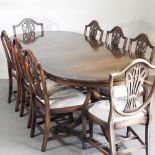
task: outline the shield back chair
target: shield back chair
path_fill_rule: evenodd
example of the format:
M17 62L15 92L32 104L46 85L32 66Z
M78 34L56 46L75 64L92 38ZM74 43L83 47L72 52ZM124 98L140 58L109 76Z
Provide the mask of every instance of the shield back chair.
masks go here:
M90 38L97 39L98 31L100 32L99 39L100 42L102 42L103 35L104 31L100 28L98 21L94 20L92 21L87 25L85 25L85 26L84 34L86 37L88 32L88 35ZM89 28L89 32L88 30Z
M90 136L87 141L103 153L107 155L113 155L135 151L141 149L146 149L146 154L148 155L150 152L150 139L151 135L150 132L151 128L152 106L152 101L155 91L155 79L151 87L146 85L144 81L148 78L150 70L155 70L155 66L152 65L147 61L143 59L136 59L130 64L121 71L116 73L109 74L109 82L110 100L103 100L95 103L89 104L85 110L87 110L87 117L90 123L89 126ZM94 140L93 133L93 122L94 122L100 125L104 135L105 135L108 145L105 144L105 147L101 145ZM126 92L126 96L122 97L114 97L114 86L119 84L118 81L124 82L124 91ZM134 131L133 126L142 124L145 125L145 141L142 140L140 136ZM129 148L122 148L118 145L130 140L138 140L141 145ZM115 131L120 128L127 128L126 134L120 139L116 139Z
M115 49L121 48L122 49L125 51L126 50L127 38L128 37L125 37L122 30L119 26L115 26L112 30L108 31L107 32L106 37L106 41L105 41L107 46L109 47L110 46Z
M28 109L26 110L29 111L29 104L28 100L29 94L29 85L28 78L26 73L26 69L24 67L24 60L22 54L23 56L23 47L21 45L19 40L17 39L19 38L14 38L13 41L13 51L12 49L16 62L16 64L18 68L21 80L21 102L20 113L20 117L24 116L24 108Z
M19 69L21 80L21 91L22 95L21 99L20 116L21 117L25 116L25 114L29 113L28 125L27 123L27 128L30 128L31 126L31 116L32 110L31 112L32 108L31 110L30 95L31 91L29 82L28 77L28 75L26 73L26 69L24 63L24 49L22 47L19 39L15 37L13 40L13 50L15 57L17 63L15 63L19 66L17 66ZM46 77L47 88L48 90L49 91L53 85L53 81L50 80ZM34 56L33 60L35 60L37 62L36 58ZM24 115L24 111L26 110L26 112ZM71 113L70 116L71 118ZM33 54L32 55L33 57Z
M16 64L15 58L13 54L12 48L13 44L11 39L10 39L5 31L2 31L1 35L1 39L4 50L6 55L8 68L9 82L9 88L8 103L10 103L11 102L12 94L15 95L16 99L16 104L15 109L16 113L19 109L20 100L21 94L20 77L19 71ZM17 82L17 91L13 91L13 81L15 80L13 80L14 78Z
M115 26L112 30L108 31L107 32L106 36L106 40L105 42L107 47L113 48L112 49L111 51L112 53L115 57L120 57L121 55L126 53L126 47L127 41L127 37L125 37L123 32L121 28L119 26ZM103 87L105 88L100 88L99 90L102 95L108 98L109 96L109 91L107 87ZM118 86L120 87L115 87L116 90L118 88L119 89L123 86Z
M37 116L39 112L39 110L43 112L42 116L44 119L44 126L41 130L43 135L43 139L41 151L45 151L46 150L47 142L50 140L58 139L70 136L69 132L70 133L73 127L75 127L76 121L75 122L73 121L70 125L70 122L64 125L59 122L56 118L55 116L59 117L59 116L81 110L86 102L86 101L90 99L90 95L86 98L84 94L77 90L71 87L68 87L60 85L53 81L53 85L51 89L48 91L47 86L48 85L45 79L45 76L42 68L40 63L38 62L33 54L30 50L24 50L25 54L24 63L27 73L30 85L31 90L32 108L32 116L31 133L31 137L33 137L35 133L35 127L38 126L37 120ZM57 132L61 129L64 133L65 134L61 134L50 136L50 131L54 131L56 128ZM54 127L53 124L54 120L58 125ZM83 116L83 121L84 119L84 114ZM85 124L82 125L85 127Z
M140 34L135 38L130 38L128 50L130 54L135 56L137 58L146 58L147 52L148 50L148 53L150 48L151 52L150 50L149 60L152 64L153 63L154 55L154 47L149 40L148 36L146 34L142 33Z
M23 39L21 41L25 42L23 43L28 43L34 41L39 37L44 35L43 23L39 23L30 18L24 18L19 24L15 25L13 25L13 30L15 38L17 34L17 30L24 35L22 35L23 37ZM41 33L41 34L36 36L36 31L42 32Z

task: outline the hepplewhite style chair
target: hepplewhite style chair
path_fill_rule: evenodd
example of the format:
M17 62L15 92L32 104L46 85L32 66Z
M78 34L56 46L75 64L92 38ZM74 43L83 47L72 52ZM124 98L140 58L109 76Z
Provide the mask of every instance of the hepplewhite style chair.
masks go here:
M147 51L148 53L150 48L150 52L148 58L149 56L148 60L152 63L153 63L154 55L154 51L155 51L154 47L151 43L147 35L143 33L139 34L137 37L133 38L130 38L128 50L130 54L134 55L137 58L142 58L146 59L147 55Z
M105 41L107 45L108 46L112 46L110 47L118 49L116 48L122 48L120 49L126 50L127 38L128 37L125 37L123 32L121 28L122 27L116 26L112 29L113 30L107 31L106 37L106 41Z
M63 115L77 111L81 110L82 111L84 104L90 100L90 95L86 98L84 94L77 90L71 87L62 86L57 83L53 81L53 85L48 90L48 83L46 82L44 73L40 63L37 60L33 54L30 50L24 50L25 54L24 62L30 85L31 90L32 110L32 119L31 132L31 136L32 138L35 134L35 129L38 124L37 122L38 118L37 116L42 112L42 117L44 120L44 126L41 130L43 135L43 139L41 151L45 151L46 150L47 142L50 140L58 139L70 136L73 127L75 127L76 122L74 119L71 126L70 124L70 120L65 126L65 124L61 124L57 118L60 118L62 114ZM54 131L55 128L58 132L62 130L66 134L61 134L50 136L50 131ZM58 125L54 127L53 125L54 120ZM85 118L83 114L82 117L83 123ZM85 128L85 124L83 124L83 128ZM63 116L62 119L64 118Z
M14 35L16 38L17 34L21 33L19 34L22 34L22 38L23 37L21 41L25 42L23 43L28 43L34 41L38 38L44 35L43 23L39 23L34 20L30 18L24 18L19 24L15 25L13 25L13 29ZM42 32L39 35L35 33L38 32ZM17 33L18 31L19 33Z
M151 124L152 110L152 100L155 93L155 79L153 82L152 86L148 86L145 82L147 79L151 70L155 70L155 66L151 65L147 60L141 59L135 60L121 71L119 72L109 74L109 86L110 100L103 100L90 104L85 108L85 112L90 123L89 126L90 133L90 137L88 138L88 142L98 149L104 154L109 155L113 155L135 151L141 149L146 149L146 154L149 155L150 153ZM108 143L109 144L102 145L94 140L93 133L93 123L99 124ZM124 91L126 95L123 97L119 97L115 96L115 86L119 84L120 81L124 83ZM139 136L135 130L134 132L133 126L137 125L141 125L142 123L145 127L145 141L141 140L143 135ZM139 146L135 146L130 148L121 148L122 144L128 141L132 141L137 139L140 144ZM116 140L116 136L115 133L116 129L120 129L121 128L127 128L127 134Z
M8 69L9 81L9 88L8 103L12 102L11 101L12 95L15 95L16 99L16 102L15 111L18 111L19 109L20 99L21 95L20 78L19 71L17 67L16 61L12 50L13 43L11 39L8 36L6 32L7 31L2 31L1 34L1 39L2 43L5 53L7 60ZM14 80L13 80L14 78L17 83L17 90L13 90L13 84Z
M98 21L94 20L92 21L87 25L85 25L84 35L87 36L91 37L89 38L97 39L97 36L100 31L99 37L99 41L102 42L103 35L104 31L100 28Z

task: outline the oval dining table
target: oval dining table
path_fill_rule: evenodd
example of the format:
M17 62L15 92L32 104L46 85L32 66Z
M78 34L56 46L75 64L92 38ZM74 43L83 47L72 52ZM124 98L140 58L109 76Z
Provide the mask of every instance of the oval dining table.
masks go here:
M131 56L125 51L121 49L113 49L98 41L85 36L82 34L73 32L57 31L44 31L44 35L39 35L39 31L35 33L35 36L31 36L29 40L24 39L22 35L16 35L21 41L21 43L24 48L28 48L32 50L44 69L44 70L50 79L55 81L61 84L69 86L92 87L99 87L108 85L109 78L109 74L115 72L119 71L126 66L133 60L133 56Z

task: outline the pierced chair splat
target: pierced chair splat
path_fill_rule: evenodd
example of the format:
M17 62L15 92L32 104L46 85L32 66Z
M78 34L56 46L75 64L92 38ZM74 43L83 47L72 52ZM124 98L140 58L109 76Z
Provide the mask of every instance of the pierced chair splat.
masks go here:
M152 106L152 100L155 93L155 79L152 86L148 86L145 82L149 75L150 70L155 70L155 66L151 65L147 60L141 59L135 60L121 71L116 73L111 73L109 76L109 82L110 100L102 100L91 104L87 106L86 111L88 107L87 116L90 123L89 128L90 126L90 137L88 138L88 142L99 150L103 153L109 155L114 155L122 153L126 153L131 152L142 149L146 149L146 154L148 155L150 151L150 132L151 128ZM101 126L103 132L109 145L106 145L106 148L97 144L93 137L93 122ZM114 87L120 79L121 77L121 81L124 80L124 90L126 94L124 97L118 97L114 96L115 91ZM141 137L136 133L132 127L136 125L141 125L141 124L145 125L145 141L143 141ZM120 144L130 140L135 140L136 138L141 145L128 148L121 148ZM127 134L120 136L121 140L116 140L115 130L121 128L127 128Z

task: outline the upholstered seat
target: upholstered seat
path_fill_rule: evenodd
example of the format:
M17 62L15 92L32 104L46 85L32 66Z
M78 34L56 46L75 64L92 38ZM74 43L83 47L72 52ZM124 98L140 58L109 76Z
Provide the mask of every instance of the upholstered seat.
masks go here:
M150 155L150 135L152 112L152 107L153 97L155 93L155 79L152 86L148 85L145 81L150 78L150 71L155 70L155 66L152 65L147 61L143 59L134 60L127 66L119 72L111 73L109 76L109 85L108 89L109 97L107 101L105 98L99 98L103 100L95 102L95 101L91 102L87 102L87 104L84 112L87 116L87 120L85 122L89 121L89 135L88 142L94 147L95 147L104 154L113 155L124 154L138 150L142 149L146 149L146 155ZM93 123L100 125L102 131L109 145L101 145L102 142L99 142L93 135ZM145 127L145 131L142 136L145 137L145 142L142 138L133 128L133 126L142 125L142 123ZM116 130L122 128L126 129L126 134L120 132L119 135L116 135ZM88 93L93 93L99 95L92 89L88 89ZM132 140L139 142L139 145L132 144ZM123 148L129 140L130 142L130 146ZM82 132L85 132L84 137L87 137L86 133L87 129ZM100 94L100 88L99 91Z
M69 87L67 87L60 85L57 83L53 81L46 79L47 91L48 92L50 108L52 109L63 108L69 107L82 105L83 104L85 99L85 95L79 91L73 88ZM43 102L44 104L44 100L40 100Z
M95 103L96 104L91 104L88 110L90 114L94 115L96 117L101 120L105 122L108 122L109 115L110 105L109 100L104 100L100 101ZM114 121L114 122L125 121L133 119L137 119L137 118L145 116L146 112L147 111L142 111L144 112L140 112L135 115L127 116L122 116L119 114L115 112ZM118 111L122 111L125 107L126 103L126 99L122 98L118 98L114 100L116 107L116 108ZM142 102L138 101L136 102L138 107L142 104L140 103Z

